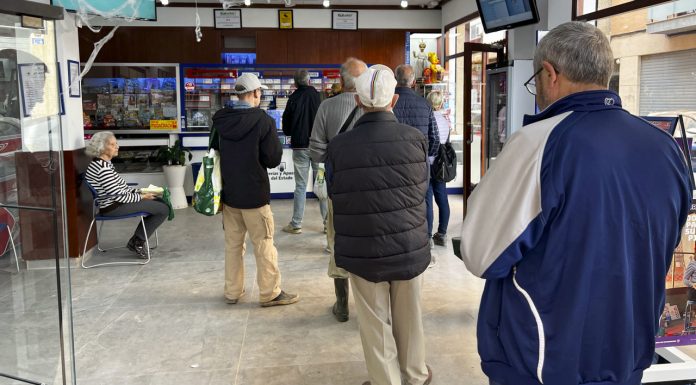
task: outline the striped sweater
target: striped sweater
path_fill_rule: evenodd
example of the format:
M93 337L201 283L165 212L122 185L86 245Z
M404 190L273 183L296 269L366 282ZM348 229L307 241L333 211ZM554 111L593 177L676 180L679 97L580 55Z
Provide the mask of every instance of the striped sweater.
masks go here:
M86 172L86 179L96 192L99 199L99 207L104 208L116 203L132 203L140 201L141 197L138 191L128 186L124 179L116 172L112 163L96 157L89 165ZM111 196L106 199L105 196Z

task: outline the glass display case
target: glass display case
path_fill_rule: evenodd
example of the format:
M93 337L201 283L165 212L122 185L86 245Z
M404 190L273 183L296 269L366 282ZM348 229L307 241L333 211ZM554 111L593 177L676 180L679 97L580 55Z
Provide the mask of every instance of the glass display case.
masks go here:
M177 69L175 65L109 65L95 64L82 80L82 88L84 129L89 130L105 129L112 130L177 130L179 113L177 99Z
M281 131L281 117L288 99L294 88L293 74L299 69L307 69L310 75L312 85L321 93L322 99L328 96L333 84L339 82L339 66L326 66L308 67L259 65L253 66L227 66L223 65L191 66L181 65L182 111L182 117L185 122L183 130L188 131L209 131L212 124L212 117L217 111L237 98L233 92L237 77L246 72L256 74L259 78L260 82L268 87L263 93L260 107L268 111L277 123L277 129ZM286 145L285 139L281 138Z

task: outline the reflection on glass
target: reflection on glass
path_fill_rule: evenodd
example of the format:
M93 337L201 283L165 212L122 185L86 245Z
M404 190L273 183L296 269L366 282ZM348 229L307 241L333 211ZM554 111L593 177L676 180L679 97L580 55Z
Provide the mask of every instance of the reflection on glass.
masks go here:
M44 21L42 29L23 28L19 17L0 14L0 202L3 206L0 210L0 323L3 327L0 360L0 383L21 383L9 380L6 375L41 383L58 384L69 383L70 371L64 364L70 361L68 350L70 339L67 287L69 269L56 269L59 257L65 258L63 194L60 109L59 79L61 75L57 66L54 22Z

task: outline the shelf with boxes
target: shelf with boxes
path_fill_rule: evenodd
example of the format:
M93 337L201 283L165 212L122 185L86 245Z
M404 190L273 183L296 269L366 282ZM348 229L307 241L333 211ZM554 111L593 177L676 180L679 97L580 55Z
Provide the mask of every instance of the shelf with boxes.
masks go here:
M334 83L339 83L339 65L306 66L284 65L258 65L180 65L182 112L182 120L186 122L181 131L209 131L212 124L212 117L218 110L235 101L234 86L237 78L245 72L252 73L257 76L262 84L268 87L263 93L260 107L268 112L276 121L276 126L282 141L286 145L290 144L282 136L281 117L289 97L295 89L293 75L299 69L307 69L310 75L311 83L320 93L323 99L327 97Z

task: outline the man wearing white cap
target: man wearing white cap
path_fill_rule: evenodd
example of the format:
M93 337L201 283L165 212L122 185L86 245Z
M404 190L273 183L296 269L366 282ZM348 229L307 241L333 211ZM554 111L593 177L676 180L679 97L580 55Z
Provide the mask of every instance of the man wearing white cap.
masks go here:
M425 215L425 195L428 185L427 140L417 129L399 123L391 111L398 98L394 93L396 82L393 72L387 66L375 65L356 78L356 100L365 113L355 124L353 129L335 137L329 144L326 165L328 176L328 190L333 203L335 235L335 257L337 265L349 272L358 316L361 338L370 380L362 385L420 385L431 383L432 373L425 363L425 347L420 302L422 275L431 260Z
M270 206L270 185L266 169L277 167L281 162L282 151L274 120L259 108L263 86L254 74L245 73L236 80L235 89L239 99L232 107L225 107L214 114L211 147L220 151L222 183L223 221L226 241L225 250L225 284L224 293L227 303L236 304L245 293L243 257L245 253L245 240L247 232L253 244L256 261L260 303L263 307L292 304L298 301L298 295L287 293L280 288L281 276L277 263L277 251L273 243L274 227L273 215Z

